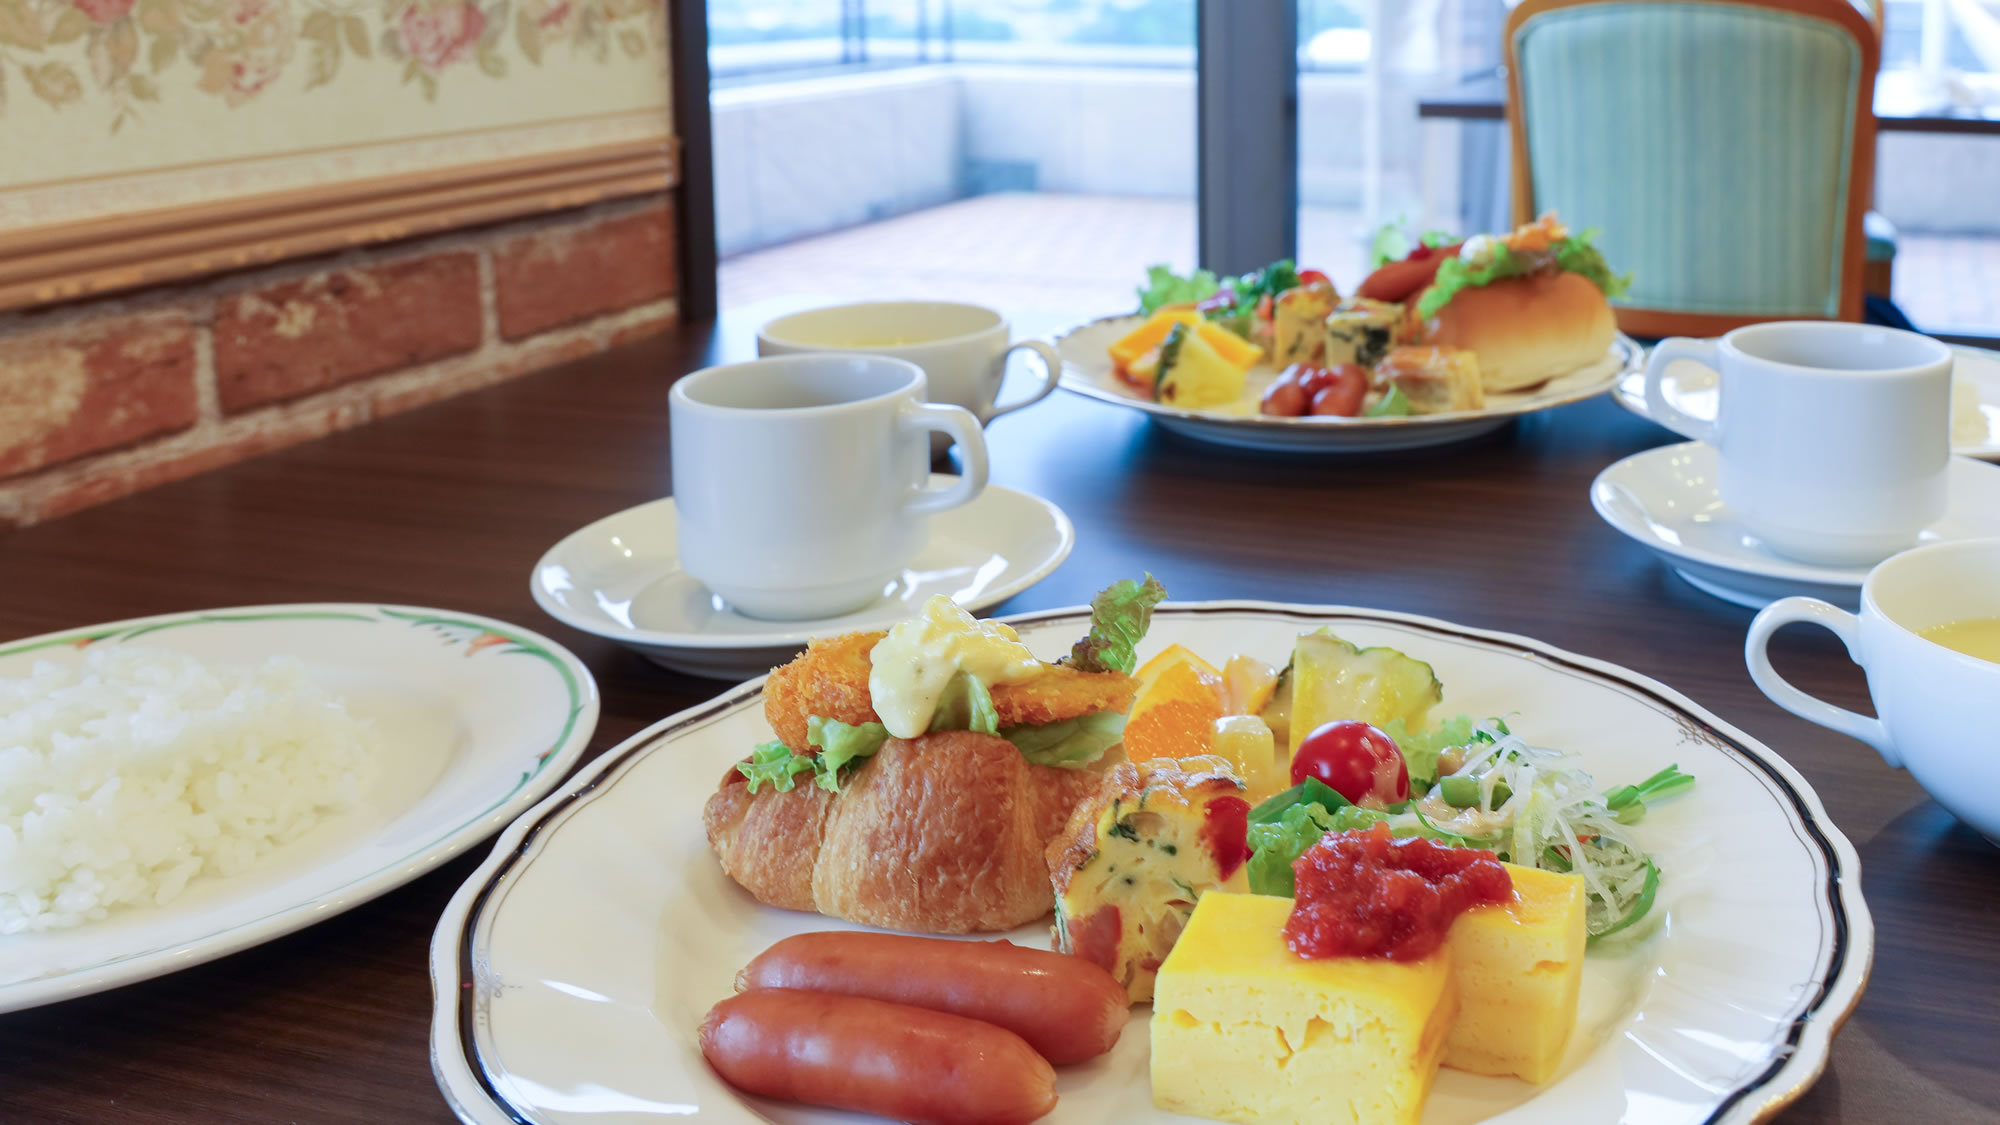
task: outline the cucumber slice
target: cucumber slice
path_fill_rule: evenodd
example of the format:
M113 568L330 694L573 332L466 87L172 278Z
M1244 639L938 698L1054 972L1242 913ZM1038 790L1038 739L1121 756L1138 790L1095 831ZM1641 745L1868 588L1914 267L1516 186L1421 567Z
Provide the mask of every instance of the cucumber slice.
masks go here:
M1294 755L1303 739L1324 723L1355 718L1380 727L1400 718L1408 731L1425 730L1429 711L1442 701L1442 688L1431 666L1387 647L1360 648L1327 632L1300 635L1296 643L1293 662L1290 747Z

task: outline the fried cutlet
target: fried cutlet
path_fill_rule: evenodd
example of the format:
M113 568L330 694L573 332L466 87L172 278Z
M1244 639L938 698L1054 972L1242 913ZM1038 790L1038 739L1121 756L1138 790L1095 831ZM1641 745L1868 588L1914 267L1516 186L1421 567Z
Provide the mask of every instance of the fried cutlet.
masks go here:
M876 630L811 641L807 650L788 664L774 670L765 685L766 717L776 734L794 753L808 753L807 720L812 715L851 724L878 721L869 690L872 650L887 634ZM1117 672L1089 673L1058 665L1045 665L1042 674L1023 682L990 686L990 692L1001 728L1055 722L1102 711L1126 711L1138 687L1134 678Z

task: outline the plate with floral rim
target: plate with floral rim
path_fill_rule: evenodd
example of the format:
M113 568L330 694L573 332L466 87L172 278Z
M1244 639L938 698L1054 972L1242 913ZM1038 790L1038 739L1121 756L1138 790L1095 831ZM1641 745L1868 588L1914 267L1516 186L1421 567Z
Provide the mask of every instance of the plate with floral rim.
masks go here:
M574 766L595 729L600 703L594 679L573 654L539 634L490 618L447 610L372 604L319 603L245 607L163 615L69 630L0 644L0 677L23 677L40 661L81 662L87 650L110 645L146 646L194 656L212 665L253 666L273 657L296 658L305 677L377 729L384 765L354 808L328 815L303 835L278 846L239 874L199 874L169 903L113 908L105 918L69 928L0 935L0 1012L23 1009L121 986L206 962L311 925L402 885L487 838L546 795Z

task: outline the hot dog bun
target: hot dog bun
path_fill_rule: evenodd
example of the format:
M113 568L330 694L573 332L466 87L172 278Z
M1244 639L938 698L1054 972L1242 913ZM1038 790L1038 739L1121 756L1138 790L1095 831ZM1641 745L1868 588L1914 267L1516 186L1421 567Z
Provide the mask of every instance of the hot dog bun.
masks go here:
M1462 290L1417 330L1422 344L1465 349L1476 353L1483 391L1488 394L1524 389L1604 360L1617 331L1612 311L1602 291L1583 275L1558 269Z

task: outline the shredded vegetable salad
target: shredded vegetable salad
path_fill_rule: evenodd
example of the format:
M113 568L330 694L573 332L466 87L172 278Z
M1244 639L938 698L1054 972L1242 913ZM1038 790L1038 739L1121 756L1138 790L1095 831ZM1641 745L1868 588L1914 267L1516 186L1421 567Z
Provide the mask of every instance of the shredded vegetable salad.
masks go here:
M1436 750L1427 736L1405 736L1420 752L1409 756L1413 774L1428 777L1435 768L1436 782L1407 801L1378 810L1353 804L1327 786L1309 780L1266 801L1251 813L1249 880L1255 893L1291 895L1293 861L1327 833L1353 831L1384 822L1395 836L1420 836L1459 846L1491 850L1502 861L1580 876L1586 889L1586 928L1592 941L1631 927L1651 910L1661 880L1660 868L1628 832L1653 802L1692 787L1694 779L1671 765L1641 783L1603 792L1575 755L1531 745L1496 718L1479 724L1462 717L1441 725L1437 733L1458 734L1464 744Z

